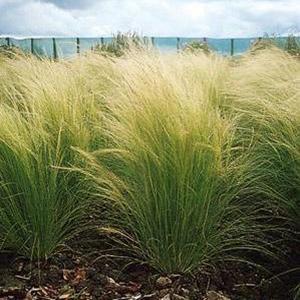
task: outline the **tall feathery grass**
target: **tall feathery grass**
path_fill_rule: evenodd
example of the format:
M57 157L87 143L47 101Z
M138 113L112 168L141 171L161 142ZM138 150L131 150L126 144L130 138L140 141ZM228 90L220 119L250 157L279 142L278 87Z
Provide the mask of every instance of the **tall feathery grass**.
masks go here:
M235 85L230 85L231 89L227 91L230 95L227 99L231 112L238 118L237 122L239 127L236 137L240 144L251 145L251 155L256 158L260 166L252 171L253 173L263 174L263 182L253 181L257 201L267 200L267 205L270 205L279 217L291 224L291 233L287 237L294 239L295 249L299 246L300 210L300 91L300 64L298 59L278 49L274 48L262 51L246 57L240 61L238 66L233 69L231 81ZM299 297L299 288L296 292L295 300Z
M84 218L89 197L89 187L82 175L65 169L75 166L84 167L84 161L71 147L77 147L89 151L101 147L104 142L102 138L102 116L103 98L93 89L94 80L88 81L88 71L94 69L81 60L57 63L32 57L17 57L13 60L4 60L0 75L1 88L0 97L1 124L0 129L0 155L1 159L0 178L1 182L0 215L0 246L31 258L44 259L52 254L68 240L84 228ZM105 61L102 68L98 73L99 77L108 70L110 63ZM104 60L99 57L95 59L100 67ZM98 82L98 91L102 82Z
M228 102L233 101L229 105L239 121L240 132L237 137L240 143L252 144L252 155L258 158L261 162L261 171L265 177L264 183L268 192L267 197L278 199L277 203L298 224L300 220L300 189L300 107L299 103L300 91L300 64L298 60L280 50L264 50L253 56L246 57L240 61L240 65L233 69L231 82L236 83L227 90L231 96Z
M0 207L0 225L1 231L0 240L3 247L33 259L43 259L48 257L71 236L80 229L81 212L83 205L75 196L81 191L78 181L56 168L63 166L62 162L64 157L62 147L61 132L57 132L56 145L49 142L50 137L47 133L32 126L17 112L1 105L0 154L0 162L1 166L0 177L1 184L0 191L1 196Z
M299 163L300 157L299 62L287 54L273 48L259 51L233 61L213 54L183 52L176 54L163 54L147 49L126 50L120 58L96 53L88 54L69 61L52 62L31 57L0 58L0 182L0 246L32 258L43 259L48 257L86 226L85 214L104 204L107 211L100 230L114 239L135 259L145 262L161 272L191 272L206 264L212 264L221 259L248 259L247 254L252 251L262 252L270 257L277 241L265 235L280 229L272 222L274 211L299 225Z
M267 251L263 242L261 229L254 219L259 208L248 205L246 212L239 205L245 202L250 193L248 187L253 180L250 166L246 159L234 145L235 121L224 118L218 108L227 65L224 60L217 57L209 58L203 54L165 57L153 55L135 56L119 62L118 66L123 76L107 103L109 112L105 119L107 137L110 142L110 149L100 150L88 156L95 181L99 188L99 195L111 203L113 211L107 227L103 228L105 232L112 234L119 242L137 258L146 262L158 270L169 273L180 272L191 272L201 265L211 263L221 258L232 258L235 251L241 249Z

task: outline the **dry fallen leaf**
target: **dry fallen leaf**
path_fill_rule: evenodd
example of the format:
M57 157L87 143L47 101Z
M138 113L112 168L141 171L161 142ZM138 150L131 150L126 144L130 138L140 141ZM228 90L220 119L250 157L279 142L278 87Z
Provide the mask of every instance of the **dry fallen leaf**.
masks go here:
M65 269L61 270L63 271L63 278L65 281L69 281L72 277L72 273L74 273L74 271L67 269Z
M81 281L85 281L86 279L86 270L83 268L78 268L75 272L75 277L72 281L72 284L75 285L81 282Z
M134 282L124 283L116 283L112 278L108 277L107 279L108 283L107 283L106 287L108 290L112 290L117 292L121 294L124 294L129 293L133 294L140 290L141 286L142 285Z
M66 299L70 299L70 298L72 295L72 293L64 293L66 294L61 294L63 295L59 296L59 299L63 299L61 300Z
M33 300L33 298L30 291L28 291L28 294L27 292L25 300Z

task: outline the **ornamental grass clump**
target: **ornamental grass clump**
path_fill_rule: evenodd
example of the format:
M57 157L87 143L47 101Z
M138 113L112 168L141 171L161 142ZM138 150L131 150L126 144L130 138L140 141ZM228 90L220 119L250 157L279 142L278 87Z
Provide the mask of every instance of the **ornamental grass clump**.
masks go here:
M56 62L33 57L0 58L0 83L0 247L36 259L46 259L87 226L86 213L93 214L96 207L105 207L105 219L99 220L101 231L114 239L133 259L145 262L159 271L168 273L191 272L206 264L212 264L221 259L248 260L250 251L258 251L270 256L277 245L270 233L279 229L272 214L275 210L299 225L299 104L299 62L280 50L271 48L251 54L234 61L211 54L183 52L163 55L150 50L130 49L119 57L91 53L72 60Z
M80 184L73 175L60 170L64 156L60 132L57 133L57 141L55 145L49 142L49 135L42 130L33 127L22 117L20 113L7 107L1 106L0 111L1 116L0 139L0 228L0 247L33 259L46 259L68 239L81 229L80 224L82 218L83 200L75 198L81 191Z
M265 193L264 197L270 200L277 199L274 203L278 206L299 226L300 218L300 142L300 71L300 64L298 60L278 49L260 51L254 57L246 56L232 72L232 82L236 83L230 89L231 108L238 120L239 128L237 139L241 145L252 145L251 154L255 156L261 167L253 170L253 174L258 170L264 177L264 183L266 188L259 191ZM256 188L261 186L257 181Z
M298 37L291 35L289 36L288 36L284 49L291 55L295 57L300 57L300 42L299 37Z
M85 228L85 215L90 196L88 183L82 174L70 170L71 167L84 167L84 160L71 147L78 147L87 151L100 148L103 142L101 132L103 99L89 87L89 83L82 77L88 69L82 67L80 61L56 63L31 57L17 59L13 61L5 61L4 66L0 73L1 82L0 103L1 116L0 137L0 179L1 183L0 194L0 247L33 259L46 259L62 246L69 239Z
M218 78L218 70L212 62L204 64L200 62L209 59L205 55L195 56L176 56L176 60L154 55L146 55L118 61L118 66L123 77L116 87L107 104L109 113L105 116L106 134L110 147L84 156L91 162L88 171L95 181L101 198L106 200L112 207L110 218L102 229L105 233L110 234L137 259L146 262L159 271L170 273L195 271L201 265L214 263L218 259L232 258L238 249L255 250L264 248L259 227L254 225L256 209L249 204L246 211L240 208L240 204L247 200L248 186L252 179L248 164L233 145L235 129L234 120L226 120L215 105L211 105L211 101L218 103L218 93L212 89L212 78ZM182 71L196 61L199 62L198 76L204 73L209 75L201 80L191 80L192 76L187 79Z
M239 66L233 70L231 82L235 82L230 91L231 110L236 117L239 129L236 135L239 144L251 145L251 154L256 160L260 167L252 170L254 176L263 177L263 181L257 180L253 181L253 193L260 202L264 198L268 206L273 208L271 218L281 217L281 224L291 225L285 228L285 239L293 239L295 250L299 244L300 222L300 113L300 64L298 58L274 48L271 50L264 50L252 57L247 56L241 61ZM287 272L299 272L299 265L293 265L293 269ZM295 299L299 298L299 284L295 291ZM280 246L284 250L284 243Z
M25 59L22 58L11 61L7 61L0 73L1 83L0 102L5 103L10 106L21 112L24 117L37 127L41 127L50 134L54 133L54 142L59 129L63 127L63 138L70 139L65 143L87 149L93 144L98 145L99 134L101 119L101 109L105 106L102 94L105 94L105 90L110 83L104 81L107 76L102 75L112 71L112 63L104 58L98 57L90 60L88 65L84 66L88 58L84 57L74 61L57 63L47 60L43 60L33 57ZM88 74L95 69L95 64L98 69L96 81L91 78Z

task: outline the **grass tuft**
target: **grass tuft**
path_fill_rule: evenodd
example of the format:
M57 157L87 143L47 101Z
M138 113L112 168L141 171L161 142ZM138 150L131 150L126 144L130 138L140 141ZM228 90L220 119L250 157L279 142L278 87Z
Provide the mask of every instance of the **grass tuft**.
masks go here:
M231 256L239 249L267 251L262 241L261 230L255 219L259 208L247 204L247 213L243 213L243 204L250 193L248 188L253 180L249 165L243 153L234 147L235 121L224 118L216 105L221 102L222 72L223 61L216 58L208 58L203 54L191 56L179 56L177 63L169 57L152 56L134 57L125 61L121 61L119 67L123 76L107 104L109 112L104 122L107 126L106 135L111 148L86 156L90 159L91 173L102 197L112 203L112 214L105 232L119 233L118 241L140 260L145 261L158 270L168 273L196 271L198 266ZM220 65L220 70L215 68L216 63Z

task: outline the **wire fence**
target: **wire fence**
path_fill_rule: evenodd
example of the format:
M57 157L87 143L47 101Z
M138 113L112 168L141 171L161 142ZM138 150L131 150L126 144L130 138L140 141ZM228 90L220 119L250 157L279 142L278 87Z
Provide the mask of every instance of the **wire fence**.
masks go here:
M17 47L26 52L41 56L51 57L55 59L62 58L72 57L89 50L93 49L98 45L108 44L112 42L113 38L111 37L87 38L40 38L29 38L21 39L9 37L0 38L0 45L13 46ZM170 37L150 37L152 38L145 37L146 40L161 51L177 51L181 49L186 45L192 42L198 41L207 43L213 50L220 54L228 56L238 55L247 51L256 40L261 38L237 38L225 39L203 38ZM282 44L286 43L287 37L279 37L275 39Z

